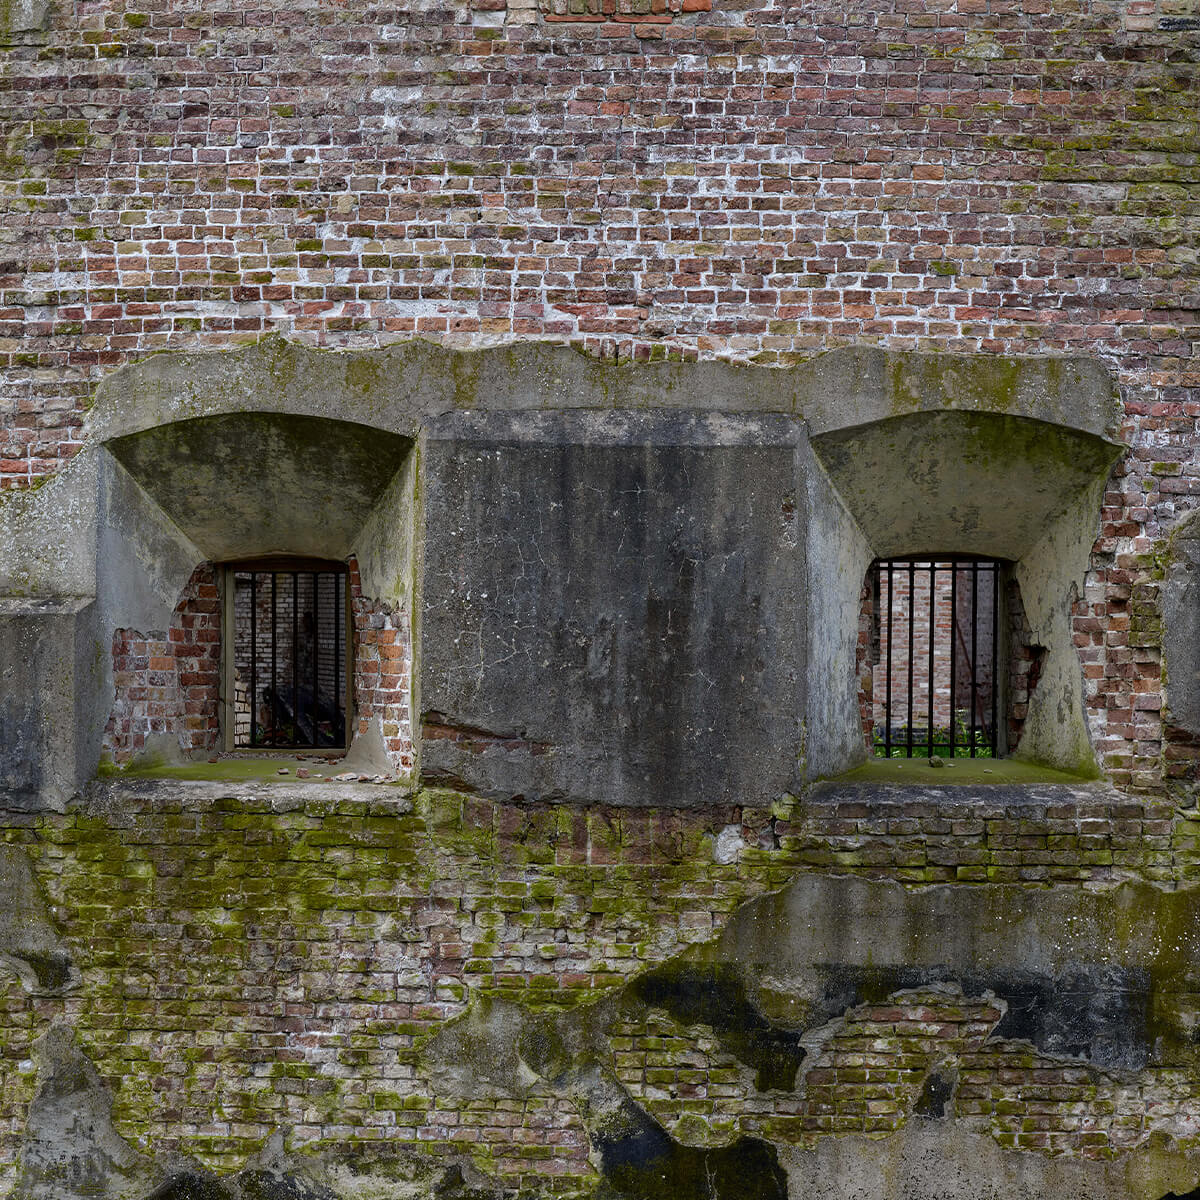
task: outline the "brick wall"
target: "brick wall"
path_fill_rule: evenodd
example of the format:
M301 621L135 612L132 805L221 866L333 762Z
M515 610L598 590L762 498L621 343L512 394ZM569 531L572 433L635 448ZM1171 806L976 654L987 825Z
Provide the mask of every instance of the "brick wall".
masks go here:
M113 632L112 659L115 696L104 739L104 751L119 764L144 751L151 735L162 735L176 742L182 751L205 751L218 746L221 657L220 601L213 565L205 563L196 568L181 594L167 630L143 632L122 628Z
M528 337L571 341L605 357L640 360L706 357L782 366L855 341L963 353L1081 353L1100 357L1119 378L1130 453L1115 475L1075 629L1087 679L1093 736L1115 781L1151 787L1164 753L1154 653L1122 643L1123 599L1145 555L1200 495L1193 200L1188 189L1200 123L1191 0L1007 0L806 6L634 2L518 3L396 10L346 4L183 5L170 0L90 2L58 10L47 33L13 39L0 89L6 143L0 294L0 487L23 487L58 470L83 444L83 418L97 381L130 359L156 351L227 347L272 331L325 347L370 346L418 335L467 346Z
M357 734L364 735L373 721L378 722L386 752L393 770L410 772L414 762L411 710L411 627L407 612L363 595L357 560L350 558L350 584L354 626L354 680Z
M467 1101L448 1096L428 1074L427 1038L481 997L524 1003L539 1012L571 1012L717 934L742 902L782 887L800 871L829 871L908 883L1059 882L1101 889L1128 878L1174 884L1197 878L1200 826L1163 801L1137 801L1105 789L1048 787L1042 800L1014 789L862 793L828 790L790 807L636 811L490 803L446 791L347 798L325 784L318 799L286 785L240 799L113 782L101 811L7 816L3 838L29 851L83 979L68 995L30 994L7 972L0 981L0 1189L11 1181L33 1084L31 1045L53 1018L67 1018L113 1092L116 1128L143 1149L184 1151L215 1167L238 1167L281 1125L293 1146L342 1140L418 1146L435 1155L471 1150L509 1189L586 1194L594 1181L579 1111L539 1083L519 1098L480 1093ZM992 1037L1000 1010L986 996L965 997L952 987L905 989L845 1009L817 1036L794 1087L759 1092L750 1069L715 1042L712 1028L647 1008L622 1008L609 1034L617 1077L669 1130L718 1143L742 1131L808 1147L829 1134L890 1131L909 1118L923 1079L932 1068L957 1074L957 1113L981 1116L999 1144L1109 1157L1164 1131L1200 1126L1200 1084L1185 1071L1150 1067L1133 1076L1038 1053L1028 1043ZM741 831L736 854L714 854L719 835Z

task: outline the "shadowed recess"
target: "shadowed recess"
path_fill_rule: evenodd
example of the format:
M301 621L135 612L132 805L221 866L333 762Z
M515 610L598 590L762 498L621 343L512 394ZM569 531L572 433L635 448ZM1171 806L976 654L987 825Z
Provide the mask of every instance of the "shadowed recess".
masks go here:
M345 421L285 414L238 413L176 422L112 440L108 449L179 528L213 561L278 553L342 559L352 550L354 538L412 446L409 439L368 426Z
M711 966L669 965L638 977L631 986L632 994L644 1004L665 1009L676 1020L685 1025L702 1024L710 1026L725 1049L757 1071L756 1086L761 1092L770 1089L791 1090L805 1051L800 1044L800 1033L772 1025L748 997L744 979L736 967L726 964Z

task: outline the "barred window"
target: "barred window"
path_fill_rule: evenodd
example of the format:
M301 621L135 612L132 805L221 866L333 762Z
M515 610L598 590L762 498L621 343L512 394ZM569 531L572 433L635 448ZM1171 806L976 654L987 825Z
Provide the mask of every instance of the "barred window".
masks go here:
M346 749L352 679L348 572L345 563L306 559L266 559L225 565L225 724L227 749Z

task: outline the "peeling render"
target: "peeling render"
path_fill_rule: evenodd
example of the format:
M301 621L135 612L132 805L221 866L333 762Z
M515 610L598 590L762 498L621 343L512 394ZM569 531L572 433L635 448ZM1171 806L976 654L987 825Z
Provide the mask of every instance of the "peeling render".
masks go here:
M1194 966L1199 892L1097 878L1099 886L904 886L904 867L882 865L898 836L881 827L837 876L806 869L794 813L776 812L782 836L759 847L749 809L658 812L504 805L443 791L384 798L369 785L110 782L95 785L77 810L10 829L5 870L20 895L3 953L55 952L72 963L69 988L0 991L5 1039L0 1136L15 1168L6 1181L21 1200L53 1195L279 1197L451 1196L482 1200L526 1194L617 1197L825 1195L888 1170L901 1197L930 1186L931 1155L959 1198L989 1195L968 1165L987 1162L989 1186L1027 1187L1036 1194L1155 1200L1200 1184L1200 1093L1195 1086L1200 980ZM131 993L131 982L174 977L184 982L169 1028ZM1098 821L1105 790L1042 785L1055 810ZM1179 872L1193 859L1186 817L1175 817ZM968 805L914 790L946 822ZM1037 803L1009 788L1009 807L1033 827ZM716 853L732 817L745 835L734 855ZM273 982L287 977L292 1018L278 1017ZM1129 803L1108 792L1114 840ZM1019 1096L1040 1098L1036 1126ZM38 1011L47 1031L19 1018Z

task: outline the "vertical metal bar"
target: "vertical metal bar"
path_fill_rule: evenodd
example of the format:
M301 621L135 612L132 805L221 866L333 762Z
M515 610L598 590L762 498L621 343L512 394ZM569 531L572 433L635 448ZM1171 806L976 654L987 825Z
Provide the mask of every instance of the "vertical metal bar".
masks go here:
M335 605L333 631L334 653L334 668L333 681L334 685L333 704L334 719L335 723L341 713L340 649L342 636L341 621L341 598L340 577L334 576L334 593Z
M312 744L315 748L319 743L318 724L319 643L319 575L315 571L312 576L313 605L312 628L312 697L311 701L312 737Z
M298 585L299 571L292 571L293 588L291 657L292 662L292 745L298 745L299 739L298 671L298 618L299 598Z
M970 757L976 757L976 721L978 704L977 656L978 606L978 560L972 560L971 623L971 690Z
M257 746L257 728L257 594L256 575L252 570L250 574L251 636L251 660L250 699L250 747Z
M999 564L993 560L991 564L992 580L992 669L991 692L991 733L990 744L993 758L998 754L998 722L997 718L998 700L998 635L999 629L998 588Z
M892 639L893 563L888 559L887 566L887 646L886 669L885 730L885 752L887 757L891 758L892 720Z
M277 647L278 643L277 624L277 573L271 573L271 725L271 736L272 744L277 743Z
M927 757L932 757L934 752L934 725L935 711L934 706L935 672L936 614L937 610L936 599L936 560L930 559L929 619L928 686L928 708Z
M956 716L956 654L957 608L956 586L957 578L957 563L952 561L950 565L951 586L950 593L950 669L949 702L950 719L949 732L949 757L953 758L955 754Z
M908 622L907 690L907 718L906 755L911 759L913 751L913 695L914 691L915 627L915 562L910 559L908 563L909 587Z

